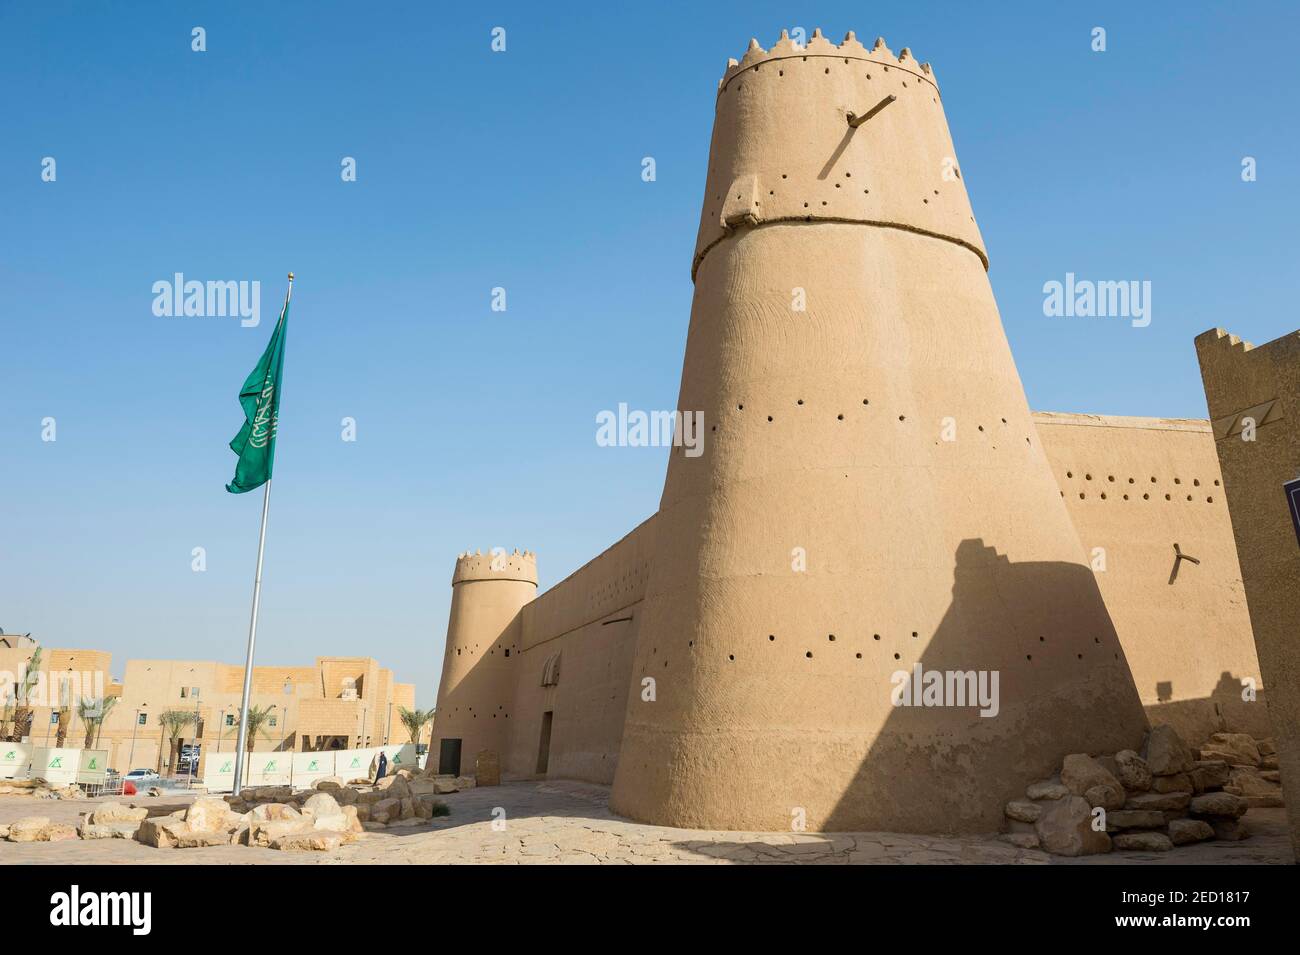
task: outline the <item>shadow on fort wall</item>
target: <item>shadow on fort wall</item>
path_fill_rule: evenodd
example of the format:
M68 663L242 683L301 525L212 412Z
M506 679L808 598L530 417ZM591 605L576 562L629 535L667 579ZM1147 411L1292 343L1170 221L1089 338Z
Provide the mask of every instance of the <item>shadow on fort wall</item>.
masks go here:
M979 539L966 539L956 549L950 607L918 658L900 660L896 669L910 671L918 659L923 671L998 671L998 715L981 717L977 706L893 706L843 795L824 820L809 820L809 827L829 831L853 831L881 827L900 832L992 832L1001 827L1004 802L1022 796L1027 783L1052 776L1067 753L1104 753L1140 747L1146 722L1130 669L1090 568L1067 562L1012 562ZM877 689L887 700L893 685L885 682Z
M1170 725L1193 747L1199 746L1211 735L1218 732L1245 733L1258 738L1273 737L1273 728L1268 714L1264 687L1257 688L1255 701L1243 700L1242 678L1224 670L1209 696L1179 700L1172 699L1176 689L1171 681L1161 681L1156 684L1157 703L1144 705L1150 722Z

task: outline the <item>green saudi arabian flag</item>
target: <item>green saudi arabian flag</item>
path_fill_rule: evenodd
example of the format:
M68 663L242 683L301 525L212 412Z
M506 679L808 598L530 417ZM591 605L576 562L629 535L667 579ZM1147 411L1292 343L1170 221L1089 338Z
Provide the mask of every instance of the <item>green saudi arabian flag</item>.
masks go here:
M286 329L289 305L287 299L270 341L259 361L242 386L239 397L246 421L229 446L239 457L233 481L225 487L230 493L244 493L260 487L272 477Z

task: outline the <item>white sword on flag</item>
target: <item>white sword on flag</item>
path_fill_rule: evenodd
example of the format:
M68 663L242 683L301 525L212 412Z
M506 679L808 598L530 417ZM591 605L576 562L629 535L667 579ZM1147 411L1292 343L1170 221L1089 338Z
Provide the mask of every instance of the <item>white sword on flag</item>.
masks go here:
M243 683L232 793L237 796L241 788L243 763L246 757L245 749L247 741L248 715L251 693L255 642L259 608L265 538L269 509L269 497L272 479L269 476L265 484L252 604ZM290 271L284 307L286 310L291 298L294 275Z

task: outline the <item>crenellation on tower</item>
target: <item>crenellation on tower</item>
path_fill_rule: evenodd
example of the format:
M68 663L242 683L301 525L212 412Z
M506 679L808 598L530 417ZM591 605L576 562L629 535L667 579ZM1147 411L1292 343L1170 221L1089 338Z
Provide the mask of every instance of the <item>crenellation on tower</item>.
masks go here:
M882 67L904 70L929 83L938 91L931 64L917 62L909 48L903 47L897 56L889 49L883 37L877 37L870 51L856 38L852 30L838 46L826 39L818 27L806 45L799 45L790 38L787 30L782 30L780 39L769 49L764 49L756 38L751 38L748 48L740 60L729 58L726 71L720 81L719 92L737 76L776 60L795 58L807 59L828 57L868 62Z
M453 584L471 580L517 580L537 585L536 553L516 549L508 554L501 548L492 548L486 554L479 550L472 552L466 551L458 556L453 575Z

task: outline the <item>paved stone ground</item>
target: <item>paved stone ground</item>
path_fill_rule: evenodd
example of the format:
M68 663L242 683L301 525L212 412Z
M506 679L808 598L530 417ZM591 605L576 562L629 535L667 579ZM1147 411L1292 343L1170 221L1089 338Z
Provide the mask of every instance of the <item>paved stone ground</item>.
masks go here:
M715 864L738 863L803 864L1013 864L1036 865L1287 864L1292 862L1283 809L1252 809L1246 817L1253 836L1239 843L1209 842L1164 853L1118 852L1072 860L1012 847L995 836L948 837L882 833L749 833L670 829L633 823L608 812L608 788L582 783L557 781L511 783L444 796L453 813L422 826L377 832L331 853L298 853L236 846L185 850L159 850L126 840L69 841L50 844L0 843L0 864L390 864L457 863L522 864L545 863L610 864L655 863ZM96 801L33 800L29 797L0 796L0 825L26 815L46 815L55 821L72 823ZM493 812L498 806L506 811L504 831L492 830ZM187 801L182 797L157 800L170 805Z

